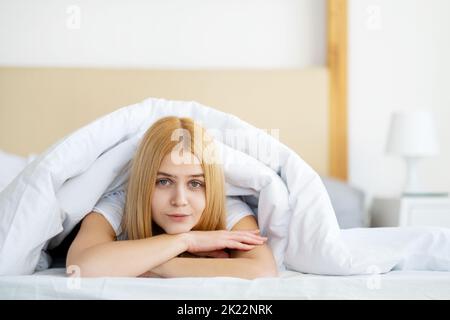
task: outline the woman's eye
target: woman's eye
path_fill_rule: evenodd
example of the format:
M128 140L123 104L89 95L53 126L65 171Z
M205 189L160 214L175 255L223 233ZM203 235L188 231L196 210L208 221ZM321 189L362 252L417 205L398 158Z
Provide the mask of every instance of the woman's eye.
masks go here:
M157 184L161 186L166 186L170 184L170 180L166 179L159 179L158 181L157 179Z
M196 188L201 188L203 185L204 184L198 181L191 181L190 183L191 187Z

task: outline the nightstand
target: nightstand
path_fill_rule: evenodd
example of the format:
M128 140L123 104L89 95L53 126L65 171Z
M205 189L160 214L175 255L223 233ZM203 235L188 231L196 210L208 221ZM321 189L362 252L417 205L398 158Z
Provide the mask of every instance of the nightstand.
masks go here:
M399 198L374 198L371 208L371 227L377 227L413 226L429 226L450 227L450 198L447 196L406 196Z

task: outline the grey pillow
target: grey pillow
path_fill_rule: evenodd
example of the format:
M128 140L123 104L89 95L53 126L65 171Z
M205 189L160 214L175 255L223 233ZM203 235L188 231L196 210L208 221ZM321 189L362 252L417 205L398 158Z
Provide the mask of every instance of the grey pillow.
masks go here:
M326 188L335 211L338 223L341 229L355 228L360 227L365 227L365 211L364 209L365 195L363 191L344 182L333 178L320 176Z

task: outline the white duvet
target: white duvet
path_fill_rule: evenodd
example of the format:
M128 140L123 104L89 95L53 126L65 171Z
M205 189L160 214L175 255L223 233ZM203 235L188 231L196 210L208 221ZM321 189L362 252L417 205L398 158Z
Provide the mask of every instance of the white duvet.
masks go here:
M143 134L157 119L170 115L191 117L214 134L221 148L227 186L227 194L247 196L250 205L257 205L257 217L262 234L267 235L278 266L280 270L289 269L305 273L336 275L383 273L396 269L402 269L450 271L450 229L426 227L420 228L367 228L340 230L328 195L318 174L294 152L262 131L242 121L236 117L201 105L195 102L172 101L150 98L140 103L122 108L95 121L60 140L30 163L25 168L0 194L0 275L12 275L31 274L37 269L46 269L46 249L58 245L70 231L93 207L103 193L123 185L127 179L127 166ZM225 139L230 129L239 130L238 140Z

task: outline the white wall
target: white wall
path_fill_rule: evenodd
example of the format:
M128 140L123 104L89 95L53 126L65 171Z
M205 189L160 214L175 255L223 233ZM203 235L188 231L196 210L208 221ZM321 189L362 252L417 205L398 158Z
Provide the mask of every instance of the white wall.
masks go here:
M433 111L437 120L441 149L441 153L438 157L425 159L419 167L421 178L428 188L435 191L450 191L450 91L448 78L450 74L450 21L447 17L450 13L450 0L350 0L349 11L349 160L349 179L351 183L364 189L370 196L394 196L401 193L405 176L405 166L401 159L384 154L385 143L391 112L397 110L420 109L428 109Z
M291 68L325 64L326 29L325 0L104 0L0 0L0 65L33 66L139 67L162 68Z

